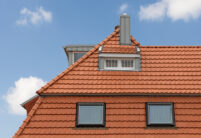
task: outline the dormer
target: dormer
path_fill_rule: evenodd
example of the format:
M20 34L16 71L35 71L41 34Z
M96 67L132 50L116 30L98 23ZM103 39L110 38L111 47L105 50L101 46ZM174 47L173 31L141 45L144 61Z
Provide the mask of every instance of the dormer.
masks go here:
M79 59L94 47L94 45L68 45L64 47L64 50L67 56L68 60L68 64L69 66L71 65Z
M100 47L99 48L99 55L98 53L99 61L99 70L111 70L116 71L114 70L121 71L140 71L141 69L140 51L139 44L130 34L130 16L126 15L121 15L120 18L120 26L116 26L115 29L120 29L119 33L111 38L110 39L110 40Z
M98 52L98 63L97 70L110 71L140 71L141 69L141 60L139 43L130 35L130 16L124 14L120 16L120 26L115 26L115 31L118 30L118 33L105 42L104 43L104 44L99 47ZM68 45L64 47L64 49L67 55L68 59L69 66L71 65L93 48L96 45Z

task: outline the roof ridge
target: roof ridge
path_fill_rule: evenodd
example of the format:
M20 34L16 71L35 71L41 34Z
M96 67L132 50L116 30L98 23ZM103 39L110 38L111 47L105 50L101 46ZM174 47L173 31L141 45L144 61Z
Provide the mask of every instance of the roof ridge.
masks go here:
M140 44L131 34L130 38L131 36L131 40L135 45L140 46Z
M87 53L73 64L68 68L58 75L56 77L46 84L44 84L46 85L40 88L42 89L40 89L36 92L40 95L41 92L42 94L42 91L46 90L48 87L52 85L59 79L70 71L75 67L78 65L84 60L88 57L96 50L102 45L106 42L110 40L110 38L111 38L118 33L119 33L120 29L121 28L116 28L114 32L112 33L98 44Z
M35 112L38 107L42 101L43 98L41 97L40 96L31 110L28 114L26 118L23 122L19 129L18 130L13 137L13 138L17 138L22 132L27 124L28 124Z

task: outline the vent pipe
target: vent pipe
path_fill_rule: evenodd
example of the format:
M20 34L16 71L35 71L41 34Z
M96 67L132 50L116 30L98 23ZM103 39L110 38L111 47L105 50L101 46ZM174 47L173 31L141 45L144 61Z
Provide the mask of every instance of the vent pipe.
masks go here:
M129 16L125 14L123 15L121 15L120 18L120 45L131 45L130 30L130 16Z

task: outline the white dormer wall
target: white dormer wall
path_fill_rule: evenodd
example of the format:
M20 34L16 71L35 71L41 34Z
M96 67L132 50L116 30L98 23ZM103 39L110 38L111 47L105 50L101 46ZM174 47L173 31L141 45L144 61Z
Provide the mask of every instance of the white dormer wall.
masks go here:
M106 53L101 53L99 50L99 56L98 60L99 60L98 64L99 70L111 70L116 71L114 70L119 71L141 71L141 63L140 54L139 52L135 54L122 54ZM133 62L133 66L131 67L123 67L122 62L124 60L132 60ZM106 66L107 59L108 60L116 60L117 66L109 67Z

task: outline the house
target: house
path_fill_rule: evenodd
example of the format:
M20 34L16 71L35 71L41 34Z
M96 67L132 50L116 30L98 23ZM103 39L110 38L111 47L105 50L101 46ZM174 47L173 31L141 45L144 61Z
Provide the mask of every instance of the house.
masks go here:
M64 47L65 52L67 53L70 65L67 69L52 80L39 90L37 92L38 96L27 101L23 105L27 110L27 116L20 128L15 134L13 138L76 138L83 137L90 138L99 137L103 138L107 137L122 138L132 137L143 138L201 138L201 46L142 46L130 34L130 17L123 14L120 18L120 26L116 26L114 32L97 45L71 46Z

